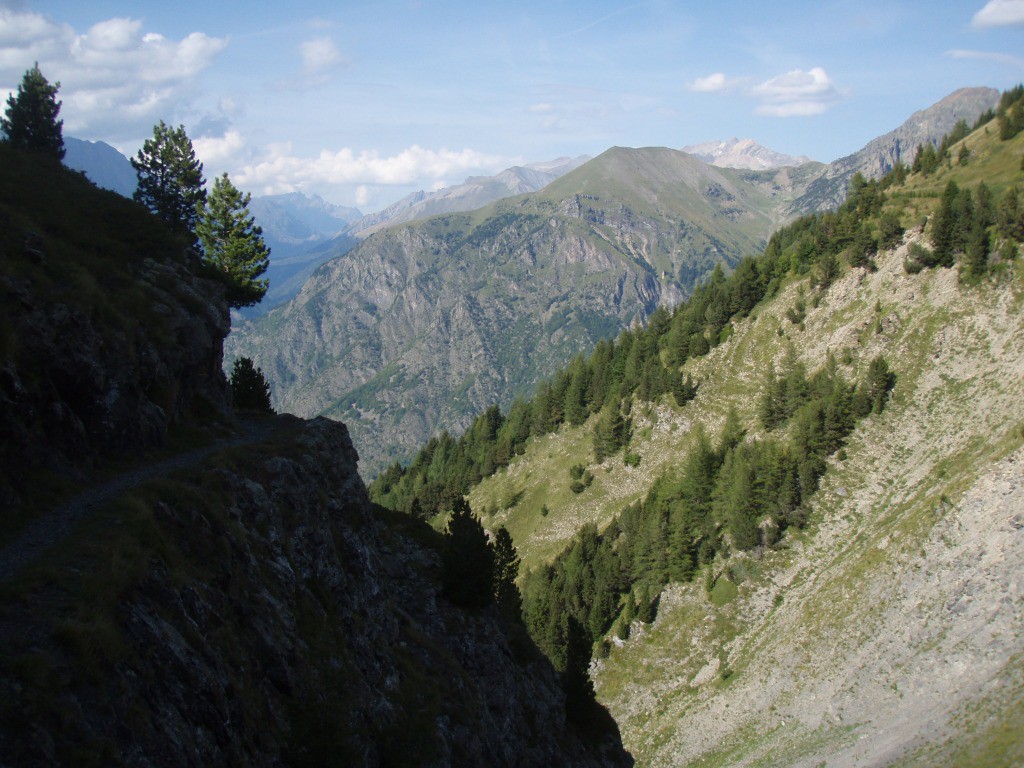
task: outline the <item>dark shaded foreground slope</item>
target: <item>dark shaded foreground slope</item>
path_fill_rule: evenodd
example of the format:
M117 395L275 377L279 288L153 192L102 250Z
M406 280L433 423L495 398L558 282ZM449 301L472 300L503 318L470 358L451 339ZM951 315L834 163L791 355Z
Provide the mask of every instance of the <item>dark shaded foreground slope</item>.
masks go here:
M563 692L554 672L519 627L505 624L493 609L471 614L448 603L441 593L437 534L405 517L372 508L356 471L357 457L343 425L321 419L309 423L290 419L276 437L257 446L229 449L210 461L203 471L147 483L98 513L42 563L3 587L0 626L6 645L0 671L0 753L10 766L59 765L629 765L616 732L586 737L566 721Z

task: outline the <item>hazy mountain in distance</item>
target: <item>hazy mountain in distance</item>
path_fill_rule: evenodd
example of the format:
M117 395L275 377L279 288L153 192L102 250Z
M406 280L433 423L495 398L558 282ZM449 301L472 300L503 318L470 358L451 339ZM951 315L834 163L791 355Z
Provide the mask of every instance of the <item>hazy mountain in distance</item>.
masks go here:
M132 197L137 185L137 175L129 160L115 148L101 141L87 141L65 135L64 140L65 151L64 164L68 168L83 172L93 183L102 188L114 191L126 197Z
M307 196L299 191L282 194L254 197L248 208L258 224L263 230L264 238L274 253L282 257L289 256L305 251L337 236L363 217L363 213L356 208L331 204L318 195Z
M682 151L686 152L709 164L722 167L756 170L765 170L790 166L798 166L812 161L806 156L795 157L767 148L750 139L738 139L734 137L725 141L710 141L683 147Z
M511 167L493 176L472 176L461 184L431 192L421 190L410 194L379 212L365 216L351 228L350 234L360 237L365 237L382 228L394 224L408 222L439 214L474 210L503 198L536 191L591 159L586 154L573 158L561 157L554 160Z
M308 196L300 192L254 197L248 207L256 222L262 228L264 239L271 251L270 264L266 276L270 282L267 294L258 305L242 310L239 314L246 317L257 316L293 297L316 268L328 258L351 248L358 241L344 233L352 224L363 216L358 209L329 203L317 195Z

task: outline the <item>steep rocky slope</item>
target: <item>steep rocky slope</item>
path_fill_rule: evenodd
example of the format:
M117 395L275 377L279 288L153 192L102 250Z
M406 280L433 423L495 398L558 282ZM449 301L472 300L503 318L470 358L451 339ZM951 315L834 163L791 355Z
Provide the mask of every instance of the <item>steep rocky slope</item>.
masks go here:
M671 585L662 595L653 624L638 624L593 669L599 699L609 707L639 765L749 766L944 765L1012 766L1024 757L1021 729L1024 706L1022 567L1024 563L1024 424L1019 407L1024 395L1024 273L1019 259L982 287L960 286L956 270L931 270L908 276L902 268L906 250L922 236L915 230L899 248L878 258L878 271L850 270L812 307L808 280L798 280L739 325L726 343L686 368L702 385L694 401L681 409L669 402L634 409L634 451L643 458L639 467L624 466L620 455L592 468L594 483L581 495L569 492L566 469L574 463L591 464L590 424L538 440L506 470L476 487L470 497L474 509L498 509L485 523L507 526L530 568L548 562L590 521L604 526L625 504L641 499L662 473L680 467L698 422L716 435L730 406L737 409L753 440L763 435L755 412L770 360L778 363L790 341L810 370L821 366L831 350L853 375L878 353L886 354L898 377L890 406L858 427L841 457L834 457L812 507L810 527L774 550L716 561L691 583ZM797 326L786 316L799 300L807 302L807 317Z
M463 428L470 414L496 401L505 405L581 350L647 316L659 304L674 304L717 263L734 264L743 254L758 251L776 221L774 213L797 193L790 175L775 183L767 175L713 168L673 149L612 150L550 184L542 192L501 202L470 214L453 214L383 231L315 273L295 300L257 322L239 327L229 340L229 355L250 355L268 375L278 408L301 415L325 414L346 420L371 476L389 459L404 457L438 430Z
M429 528L370 506L347 429L336 422L253 416L243 439L220 443L217 437L243 428L228 408L221 359L228 312L215 283L202 279L155 219L135 204L97 190L77 175L0 148L0 283L7 293L0 309L3 385L2 480L36 526L51 526L40 549L24 553L6 502L0 524L0 761L6 766L385 765L629 765L610 718L581 730L567 721L562 682L522 629L490 607L470 613L448 601L441 587L440 537ZM57 500L89 499L69 520Z
M452 606L441 593L437 535L404 519L384 517L370 508L345 426L325 420L306 423L283 417L272 440L208 460L205 470L142 485L93 518L59 550L15 582L0 586L0 623L7 643L0 673L0 747L6 765L413 765L630 765L614 731L584 736L566 721L563 691L552 669L518 626L503 623L494 608L474 613Z
M858 428L843 461L836 460L815 500L811 530L763 557L716 563L715 574L739 588L709 597L701 583L672 587L662 597L657 620L612 652L596 671L599 693L620 722L626 742L645 765L954 765L1013 766L1024 757L1020 736L1024 705L1024 646L1018 629L1024 616L1023 583L1024 425L1019 408L1024 378L1024 282L1019 265L995 283L973 291L958 286L955 270L910 277L902 272L903 247L880 262L876 275L850 274L831 289L821 307L809 312L803 331L795 333L803 359L812 366L822 363L827 350L852 349L858 360L884 350L899 375L892 408ZM785 326L784 308L797 297L793 288L707 362L737 367L738 376L758 379L744 335L771 349L772 328Z

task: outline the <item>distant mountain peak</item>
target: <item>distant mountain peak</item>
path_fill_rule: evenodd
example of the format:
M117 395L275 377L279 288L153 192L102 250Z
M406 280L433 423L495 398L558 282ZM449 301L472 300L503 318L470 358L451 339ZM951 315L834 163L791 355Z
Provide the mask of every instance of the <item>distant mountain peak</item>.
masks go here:
M408 222L438 214L474 210L502 198L536 191L587 162L592 158L586 154L574 158L561 157L548 161L535 162L508 168L492 176L471 176L461 184L443 188L429 192L422 190L411 194L379 212L365 216L350 229L350 233L359 237L365 237L387 226Z
M755 170L765 170L789 166L798 166L812 161L807 156L795 157L767 148L751 139L739 139L734 137L728 140L710 141L683 147L682 151L695 156L702 161L714 166Z

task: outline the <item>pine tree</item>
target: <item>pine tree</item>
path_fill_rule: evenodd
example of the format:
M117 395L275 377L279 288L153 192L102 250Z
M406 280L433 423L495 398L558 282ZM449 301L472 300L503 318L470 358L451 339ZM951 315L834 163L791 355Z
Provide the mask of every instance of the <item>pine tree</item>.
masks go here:
M273 413L271 402L269 385L262 370L255 366L252 360L246 357L240 357L234 361L229 383L234 407L238 409L262 411Z
M956 249L960 239L960 223L958 215L958 200L960 193L959 189L955 182L951 180L947 183L942 196L939 209L932 220L931 229L932 250L937 264L946 267L952 266Z
M595 461L599 463L603 461L605 457L612 455L628 442L629 426L621 411L618 402L608 402L603 409L595 425L593 441Z
M585 723L592 709L595 698L594 687L589 675L589 666L591 655L591 640L586 630L574 616L570 615L565 618L564 630L565 642L565 668L563 682L566 695L566 709L569 719L578 723Z
M154 138L147 139L131 163L138 176L138 186L133 199L143 204L174 231L188 235L195 241L195 231L199 210L207 198L202 174L203 166L197 159L191 142L182 125L173 130L161 120L154 128Z
M461 496L454 501L454 507L444 540L443 556L443 584L445 592L452 601L465 607L480 608L489 604L493 599L493 553L481 524L473 515L470 506Z
M494 537L493 548L494 573L493 578L494 601L506 617L516 620L520 619L522 608L522 599L516 583L519 571L520 560L510 534L505 527L501 526L497 530Z
M251 200L251 194L243 195L231 182L225 172L215 180L213 189L208 199L200 204L195 231L203 250L204 262L215 269L227 285L227 297L229 305L236 308L250 306L259 302L268 290L268 280L260 278L268 268L270 251L263 240L261 228L256 225L247 207Z
M684 405L695 398L699 385L691 380L690 375L687 373L685 377L676 376L672 388L673 395L677 403L680 407Z
M5 141L13 146L61 161L66 154L62 134L63 121L57 119L61 106L56 96L61 83L50 84L42 74L37 63L26 72L16 94L8 96L6 115L0 119L0 127L5 135Z

